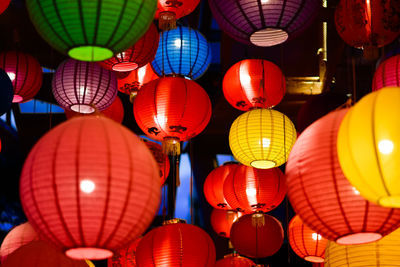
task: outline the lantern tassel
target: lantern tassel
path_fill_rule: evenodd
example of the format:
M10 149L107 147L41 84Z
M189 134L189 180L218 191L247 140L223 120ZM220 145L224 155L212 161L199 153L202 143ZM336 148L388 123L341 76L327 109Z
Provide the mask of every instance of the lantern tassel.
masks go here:
M265 221L264 214L261 212L257 212L252 215L252 226L255 227L261 227L265 225Z
M169 30L176 29L176 14L172 12L168 11L164 11L159 13L159 28L163 31Z

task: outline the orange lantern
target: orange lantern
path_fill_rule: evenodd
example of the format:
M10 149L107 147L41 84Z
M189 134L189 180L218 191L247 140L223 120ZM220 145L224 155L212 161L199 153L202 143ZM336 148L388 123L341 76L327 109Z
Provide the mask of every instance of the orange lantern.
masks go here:
M196 7L201 0L158 0L158 4L156 14L154 18L159 19L159 26L161 30L174 29L176 26L176 20L191 13Z
M229 255L225 255L224 258L217 261L215 267L252 267L256 266L254 262L248 258L242 257L236 254L227 254Z
M142 238L143 237L140 237L137 239L128 246L117 251L116 251L112 257L108 259L107 263L108 267L113 267L117 266L126 267L133 267L137 266L136 263L136 253L137 247Z
M210 218L212 227L217 234L223 237L229 238L230 236L230 232L232 225L237 219L243 215L241 212L232 211L232 210L213 209Z
M154 142L149 141L145 139L142 139L153 155L159 167L159 171L161 182L161 186L165 181L168 176L170 169L170 163L167 155L162 152L162 146Z

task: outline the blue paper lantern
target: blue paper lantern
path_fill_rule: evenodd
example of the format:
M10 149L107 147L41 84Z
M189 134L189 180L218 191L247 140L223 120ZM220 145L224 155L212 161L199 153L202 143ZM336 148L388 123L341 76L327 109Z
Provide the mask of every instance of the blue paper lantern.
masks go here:
M13 85L9 77L6 72L2 69L0 69L0 116L10 110L14 94Z
M160 76L175 75L183 76L192 79L197 79L206 71L211 61L211 49L206 39L199 31L183 26L178 26L176 29L165 31L161 33L160 37L159 46L154 61L151 63L155 72Z

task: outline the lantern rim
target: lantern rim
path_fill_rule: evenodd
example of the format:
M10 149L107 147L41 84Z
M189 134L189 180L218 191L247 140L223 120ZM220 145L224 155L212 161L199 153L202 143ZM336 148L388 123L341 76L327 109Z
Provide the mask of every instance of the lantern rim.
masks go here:
M84 104L75 104L71 106L70 105L70 109L75 112L87 114L90 114L95 112L95 108L90 105Z
M373 232L360 232L362 233L357 233L345 235L338 238L335 242L340 245L356 245L369 243L374 242L379 240L383 237L382 234Z
M99 46L91 45L84 45L80 46L72 47L68 52L68 54L71 58L82 61L101 61L106 60L112 57L114 53L113 52L113 51L108 48Z
M254 32L250 35L250 42L255 45L258 46L263 47L267 47L276 45L280 44L284 42L288 39L289 35L288 35L287 31L284 30L280 28L271 27L267 27L262 29L261 29Z
M252 167L260 169L268 169L276 167L276 162L269 160L255 160L250 163L250 164Z
M110 258L112 255L113 257L113 252L110 250L102 248L90 247L75 247L77 248L72 248L65 251L66 256L67 256L73 259L84 260L84 259L99 260Z
M12 103L19 103L23 101L23 97L19 95L16 94L13 96Z
M138 64L134 62L124 61L125 62L120 62L116 63L112 66L112 70L114 71L125 72L136 70L139 66Z
M304 260L311 262L318 263L322 263L324 262L324 258L323 257L315 256L306 256L305 255Z
M384 196L378 199L379 206L380 205L384 207L399 208L400 208L400 196L396 195L391 195L393 196Z

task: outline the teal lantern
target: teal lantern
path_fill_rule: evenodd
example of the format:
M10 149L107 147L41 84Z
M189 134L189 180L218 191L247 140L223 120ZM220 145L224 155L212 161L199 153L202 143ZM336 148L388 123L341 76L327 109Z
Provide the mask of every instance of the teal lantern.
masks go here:
M134 44L147 30L153 20L157 5L157 0L27 0L26 2L28 11L31 19L36 29L47 42L56 49L65 54L75 59L83 61L101 61L110 58L116 53L122 52Z

